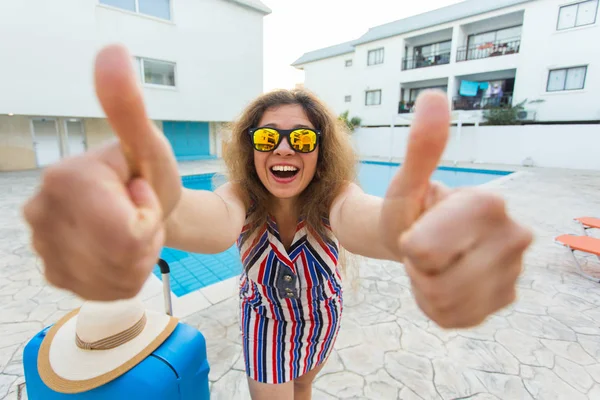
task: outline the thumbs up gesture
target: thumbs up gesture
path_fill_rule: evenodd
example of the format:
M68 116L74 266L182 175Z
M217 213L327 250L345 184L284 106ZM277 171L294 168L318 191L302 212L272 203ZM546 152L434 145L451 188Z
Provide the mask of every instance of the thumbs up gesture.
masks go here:
M383 202L380 224L380 234L388 251L403 261L411 281L416 302L427 316L444 328L462 328L478 325L489 315L513 302L515 298L515 284L521 272L523 254L532 241L532 233L508 217L502 198L473 188L451 190L439 184L430 182L430 177L437 167L447 143L450 120L446 96L435 92L426 92L418 99L415 120L411 130L405 161L391 182Z
M66 159L46 169L38 192L23 207L24 216L32 230L32 245L43 261L45 276L51 284L71 291L88 300L113 300L133 297L137 294L154 267L165 239L164 220L177 204L182 191L176 162L166 138L147 117L130 56L121 46L108 46L98 54L95 67L95 80L97 96L119 141L80 156Z

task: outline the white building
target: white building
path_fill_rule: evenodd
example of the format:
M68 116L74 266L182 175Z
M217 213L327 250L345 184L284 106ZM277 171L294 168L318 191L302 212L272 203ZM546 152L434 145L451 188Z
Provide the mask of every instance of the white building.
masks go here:
M12 170L42 167L69 155L79 153L111 137L112 133L96 98L93 82L93 63L98 50L108 43L124 43L135 58L150 118L156 122L170 140L179 159L194 159L219 155L220 143L217 139L220 123L233 120L250 100L262 92L263 72L263 17L271 11L258 0L20 0L0 2L0 51L3 61L0 65L0 170Z
M362 117L363 125L374 126L408 123L413 103L420 91L427 88L436 88L446 91L454 110L468 121L481 121L481 109L488 105L525 103L525 111L518 118L543 122L600 122L600 19L598 15L598 0L470 0L437 10L375 27L356 40L303 54L293 65L305 71L305 87L315 92L338 113L349 110L351 116Z

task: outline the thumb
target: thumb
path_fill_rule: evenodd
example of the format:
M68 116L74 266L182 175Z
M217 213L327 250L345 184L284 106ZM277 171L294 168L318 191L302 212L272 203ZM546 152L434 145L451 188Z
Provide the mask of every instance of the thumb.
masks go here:
M410 197L416 199L422 199L426 195L431 175L436 170L448 141L450 117L447 98L444 93L437 91L426 91L418 99L416 105L416 116L411 128L405 159L401 167L390 184L386 197Z
M131 199L136 207L136 211L130 222L131 230L134 236L141 238L146 237L154 232L162 219L162 210L160 204L156 195L149 184L143 178L135 178L128 183L127 188Z
M95 67L95 78L96 92L101 105L105 112L109 122L121 142L121 146L132 168L136 171L151 152L152 148L156 146L157 132L147 116L141 91L137 81L137 76L134 72L131 57L126 48L119 45L111 45L102 49L97 55Z
M110 45L100 51L97 57L95 67L95 77L96 93L111 126L120 140L120 146L128 162L130 177L141 176L151 185L158 197L165 214L169 213L178 201L180 193L180 182L178 178L178 167L169 144L164 136L147 116L138 79L133 69L132 58L125 47L118 45Z

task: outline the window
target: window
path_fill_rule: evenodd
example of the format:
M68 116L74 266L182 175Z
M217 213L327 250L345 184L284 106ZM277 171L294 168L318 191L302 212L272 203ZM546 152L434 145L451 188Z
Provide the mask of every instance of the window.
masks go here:
M345 102L351 102L351 96L347 95L349 96L345 96Z
M99 0L100 3L129 11L164 19L169 20L171 19L171 7L170 0Z
M351 60L346 60L345 62L345 66L347 67L351 67L353 64L353 60L349 59Z
M595 24L598 6L598 0L592 0L590 1L586 1L570 5L561 7L559 11L557 30L562 30L586 25Z
M365 105L369 106L376 105L380 105L381 103L381 90L372 90L370 91L366 91L366 94Z
M371 65L382 64L384 60L384 48L378 48L380 49L370 50L368 53L368 65Z
M547 91L549 92L573 90L579 90L584 88L587 71L587 65L582 67L575 67L562 69L550 70L547 85Z
M143 83L147 84L174 87L176 86L175 75L175 63L139 58L137 60L140 77Z

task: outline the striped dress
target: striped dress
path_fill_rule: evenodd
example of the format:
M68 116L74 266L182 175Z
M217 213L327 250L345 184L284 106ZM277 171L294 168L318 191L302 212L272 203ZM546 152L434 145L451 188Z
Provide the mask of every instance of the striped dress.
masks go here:
M300 219L289 252L283 245L274 219L269 217L267 224L256 232L242 245L238 242L244 270L240 279L240 318L246 374L255 381L272 384L285 383L305 374L325 361L331 352L340 327L342 308L342 294L341 277L338 270L338 243L334 240L323 240ZM325 222L327 229L332 228Z

